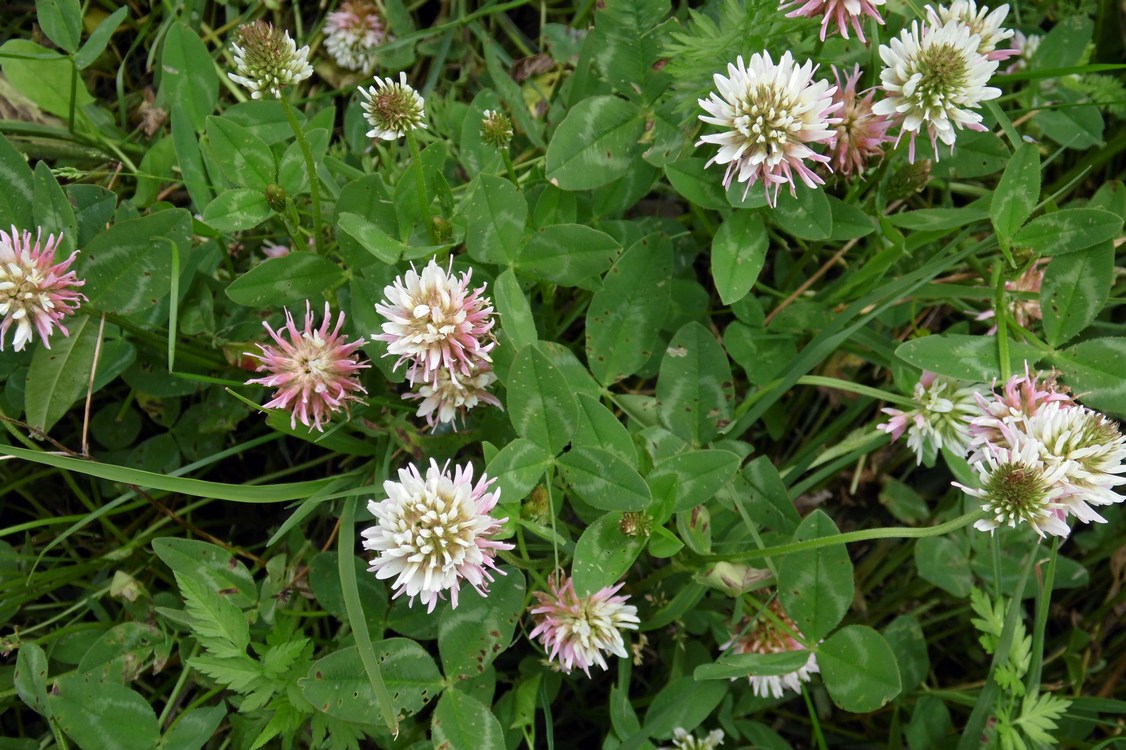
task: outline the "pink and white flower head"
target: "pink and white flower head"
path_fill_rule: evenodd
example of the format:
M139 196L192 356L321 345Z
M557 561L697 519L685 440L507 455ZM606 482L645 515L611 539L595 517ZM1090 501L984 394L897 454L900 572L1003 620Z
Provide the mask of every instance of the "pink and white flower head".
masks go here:
M1004 282L1006 289L1010 291L1038 295L1032 298L1017 297L1010 300L1008 306L1012 317L1017 324L1024 328L1028 328L1032 321L1042 319L1042 312L1039 297L1044 275L1044 269L1047 259L1040 259L1031 264L1018 278ZM976 316L976 320L987 320L996 317L996 310L988 309ZM989 331L990 336L995 333L997 329L995 325Z
M1003 446L1009 444L1006 435L1013 428L1039 412L1042 407L1050 403L1061 403L1065 405L1075 405L1067 387L1057 383L1055 373L1034 373L1026 362L1024 375L1013 375L1002 387L1001 391L983 395L977 392L974 397L980 410L979 414L970 420L969 433L971 438L970 447L979 450L990 444ZM976 454L971 460L978 460Z
M1003 4L991 12L989 8L983 5L979 10L974 0L956 0L948 6L942 5L936 9L928 5L926 11L929 25L939 27L952 20L963 24L980 39L978 51L990 60L1001 61L1020 53L1018 47L997 50L998 45L1014 36L1014 31L1002 27L1009 9L1008 4Z
M251 99L261 99L268 93L279 99L283 87L297 83L311 76L314 71L308 61L309 49L307 45L299 49L287 32L259 19L254 22L242 25L236 31L240 44L232 44L237 73L228 73L229 79L251 90Z
M439 372L446 370L451 380L460 384L460 378L472 378L482 362L491 362L489 354L496 342L492 332L494 324L492 302L484 295L485 285L469 291L472 270L463 272L459 278L453 274L451 257L449 270L443 270L432 258L419 274L413 267L384 289L385 300L375 305L376 309L387 321L382 326L383 334L372 334L372 340L388 342L388 355L399 357L393 368L409 362L408 378L412 386L425 381L435 389L440 388Z
M973 464L979 475L981 487L970 487L956 482L952 484L971 496L985 501L981 508L989 514L975 523L975 528L991 532L1000 526L1016 527L1020 522L1029 525L1043 538L1048 534L1065 538L1070 531L1066 523L1066 507L1060 500L1069 492L1062 482L1064 471L1060 466L1048 466L1041 458L1035 441L1025 441L1019 446L988 445Z
M270 244L264 244L261 249L263 255L268 259L272 259L286 256L290 254L291 250L289 246L278 244L268 243Z
M827 82L813 79L815 68L811 60L799 66L786 51L775 65L768 52L752 54L748 64L740 56L735 64L728 64L728 75L714 74L717 91L697 102L708 113L699 117L701 121L725 128L724 132L702 136L696 145L711 144L719 146L719 152L706 163L726 165L723 183L727 189L733 180L747 184L743 198L756 182L763 181L768 204L775 206L780 185L789 184L791 195L795 195L795 179L800 178L811 190L824 182L806 162L828 164L831 157L813 152L812 144L830 144L836 133L829 127L837 122L832 116L842 105L832 99L836 89Z
M1014 32L1012 45L1018 52L1018 58L1004 71L1008 73L1019 72L1028 68L1040 45L1042 37L1037 34L1026 35L1018 30Z
M861 75L860 66L856 65L851 74L846 74L845 83L841 83L840 72L834 65L833 70L837 85L834 101L840 103L839 120L833 127L836 135L832 144L831 163L834 171L847 176L853 173L862 174L866 169L871 159L883 156L883 144L893 140L886 134L891 122L884 116L875 114L872 109L875 90L869 90L863 97L857 94L856 85Z
M536 625L529 635L531 639L539 638L550 659L558 662L562 671L569 674L576 666L590 676L590 667L596 665L605 670L609 668L603 652L622 658L628 658L621 630L637 630L640 623L636 607L627 603L628 595L616 595L624 583L605 588L587 597L578 597L571 578L553 574L548 582L549 592L533 592L538 604L529 610Z
M336 11L329 13L326 19L324 29L326 49L340 67L350 70L368 72L374 67L376 50L388 37L378 8L367 0L344 0Z
M882 26L884 22L877 8L884 5L885 0L789 0L782 5L782 10L795 9L785 15L790 18L822 16L820 38L821 42L825 40L829 24L835 21L838 31L845 39L849 39L849 26L853 29L861 43L866 41L863 31L862 22L863 16L871 17Z
M918 407L908 411L892 408L881 409L892 418L876 428L891 435L894 442L906 431L908 445L915 453L919 464L932 462L943 447L962 455L969 445L971 420L980 413L977 400L978 393L976 387L960 387L957 381L924 371L913 391L913 399Z
M56 263L55 254L63 235L50 235L42 243L42 229L38 229L34 243L29 231L19 232L13 225L10 234L0 230L0 351L3 351L8 330L14 325L13 350L21 352L37 331L44 346L50 348L49 338L56 327L64 336L70 335L61 320L73 314L86 297L76 290L86 283L69 270L79 252L73 252L66 260Z
M719 647L725 650L729 649L736 654L774 654L808 650L797 638L802 636L794 621L785 613L778 598L774 597L768 605L769 614L762 610L753 620L744 619L731 639ZM808 658L805 664L795 671L782 675L749 675L748 679L755 696L781 699L787 689L800 693L802 683L810 682L813 674L820 672L816 657L812 651L808 651Z
M693 734L681 727L673 728L672 745L659 748L658 750L713 750L723 744L725 733L719 729L713 730L702 738L698 738Z
M500 489L488 491L495 480L483 475L473 484L473 465L455 466L451 476L448 462L441 468L432 458L424 478L412 463L398 472L398 481L384 481L385 500L370 500L367 507L378 523L362 532L363 547L378 554L367 569L381 579L393 578L394 598L406 594L412 607L416 597L431 613L448 590L452 609L457 607L461 580L465 581L483 597L487 594L488 583L494 580L491 571L504 573L496 568L494 560L497 550L510 550L514 545L492 540L507 518L496 519L490 514L499 500Z
M400 72L398 83L390 78L375 78L375 85L367 88L360 87L359 91L364 100L361 104L365 118L372 127L367 137L390 141L403 137L406 133L420 128L426 130L424 98L407 83L405 72Z
M981 115L975 111L982 102L1000 97L1001 90L986 85L998 66L997 61L989 59L978 51L982 39L959 21L951 20L940 26L927 26L921 30L917 21L878 50L885 67L881 73L882 87L887 97L873 105L873 112L890 118L901 127L895 144L907 133L910 139L909 161L914 162L916 135L926 129L938 160L938 140L949 146L952 154L957 129L985 130Z
M256 344L262 353L247 352L246 355L260 361L255 371L269 373L264 377L248 380L246 384L259 384L276 389L273 398L264 407L291 411L291 427L295 428L298 421L311 429L322 431L332 414L344 408L348 402L361 402L356 393L367 393L357 378L357 372L371 365L359 362L355 353L366 342L362 339L349 343L341 331L346 315L341 311L334 328L330 331L332 317L329 304L325 302L324 319L319 328L315 327L315 317L311 310L311 303L307 300L304 328L299 330L289 309L285 310L286 326L275 331L267 322L262 322L276 345Z
M408 371L408 379L419 381L418 391L404 394L402 398L421 400L416 416L425 419L433 430L441 424L450 424L456 430L457 418L465 419L466 413L481 402L500 408L502 403L487 389L498 380L488 363L483 361L471 368L470 375L463 375L455 380L448 369L441 368L436 372L437 383L428 382L412 371Z

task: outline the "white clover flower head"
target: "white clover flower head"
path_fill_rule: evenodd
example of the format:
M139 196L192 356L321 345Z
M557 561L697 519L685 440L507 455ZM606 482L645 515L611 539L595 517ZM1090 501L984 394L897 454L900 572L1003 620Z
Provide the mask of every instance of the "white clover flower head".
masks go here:
M280 99L282 87L297 83L311 76L314 71L308 61L309 47L305 46L298 50L294 41L285 30L277 29L265 21L258 20L239 27L236 32L240 43L232 43L237 73L227 73L231 80L244 86L250 90L252 99L262 99L267 92Z
M492 302L484 295L485 285L470 292L471 270L458 277L452 274L452 257L448 270L442 269L432 258L419 274L413 267L384 289L385 300L376 304L376 310L388 321L382 324L383 333L372 335L372 340L388 342L388 355L398 357L394 368L405 362L413 363L407 373L411 385L426 381L436 390L440 388L439 372L444 369L452 380L460 383L461 377L472 378L476 368L491 361L489 353L495 344Z
M328 14L324 28L326 49L339 66L348 70L370 72L374 66L377 48L391 37L386 31L379 10L375 4L366 0L345 0L336 11Z
M551 661L557 661L564 673L570 673L576 666L590 677L590 667L596 665L605 670L609 668L603 652L622 658L629 658L621 630L637 630L640 623L636 607L627 603L628 595L616 595L624 583L604 588L587 597L578 597L571 578L553 574L548 581L549 591L532 593L539 604L529 610L536 625L529 635L531 639L539 638Z
M723 744L725 735L723 731L718 729L712 731L702 738L698 738L693 734L681 727L675 727L673 731L672 746L664 746L658 750L713 750Z
M1038 445L1033 441L1025 441L1018 447L988 446L973 464L979 475L981 487L973 488L956 482L952 484L970 495L984 501L982 507L989 515L975 522L975 528L990 532L1003 525L1015 528L1019 523L1029 524L1043 539L1047 534L1066 538L1070 530L1065 522L1066 506L1059 501L1068 491L1061 483L1064 472L1062 466L1050 467L1040 458Z
M482 402L502 409L501 403L488 389L497 381L497 377L487 362L483 361L472 366L468 375L462 375L455 379L449 369L439 368L436 372L436 382L430 382L417 371L417 366L408 370L408 380L418 383L418 391L402 395L404 399L422 400L415 416L425 418L431 429L437 429L442 424L449 424L456 430L458 418L464 422L467 412Z
M948 6L940 6L936 9L931 6L926 6L928 22L933 26L938 27L952 20L963 24L980 39L978 51L990 60L1001 61L1019 53L1019 49L1015 48L997 50L998 45L1014 36L1014 31L1002 27L1009 9L1008 4L1003 4L991 12L989 8L983 5L979 11L975 0L956 0Z
M714 81L717 91L698 101L707 114L698 116L701 121L724 128L724 132L702 136L696 145L711 144L719 146L719 152L706 163L726 165L723 183L727 189L733 180L746 184L744 198L754 184L762 180L769 205L775 206L780 185L789 184L793 196L797 177L812 190L825 181L810 168L810 164L829 164L830 156L816 153L810 146L831 143L836 134L830 126L838 121L831 116L842 106L832 98L837 89L826 81L813 79L815 68L811 60L797 66L789 52L785 52L776 65L767 52L753 54L747 64L740 55L735 64L728 64L728 75L715 74Z
M920 30L917 20L887 45L881 45L879 51L885 67L880 75L886 97L873 106L873 112L887 116L901 126L896 144L906 133L910 138L909 161L914 162L916 134L926 129L938 158L937 141L941 140L953 152L957 129L985 130L981 115L975 111L982 102L1000 97L1001 90L986 85L999 64L978 52L981 39L964 24L953 20L941 26L928 26Z
M960 387L955 380L924 372L914 389L913 398L918 407L907 411L891 408L882 409L892 418L886 423L878 425L877 429L890 434L894 442L905 432L908 436L907 444L916 454L918 464L933 461L939 450L944 447L960 455L966 451L970 441L970 427L972 419L980 413L977 388L972 386Z
M514 134L512 123L506 114L492 110L484 110L481 125L481 134L483 142L498 149L507 148Z
M773 618L761 610L753 620L745 618L733 634L731 639L719 647L724 650L730 649L734 654L773 654L807 650L797 639L801 634L795 623L786 613L776 595L767 606ZM808 658L805 664L795 671L782 675L749 675L748 679L754 694L759 697L781 699L787 689L800 693L802 683L809 682L814 674L820 672L816 657L812 651L808 651Z
M376 519L376 524L362 531L363 548L377 552L368 569L381 579L393 578L394 598L406 594L412 606L416 596L431 613L448 590L452 609L457 607L461 580L465 581L484 597L493 578L491 571L500 572L493 562L497 551L513 549L513 545L491 540L508 518L494 518L490 513L499 501L500 489L488 491L494 480L483 475L474 485L472 465L456 466L452 475L447 464L441 467L432 459L424 478L412 463L398 471L398 481L384 481L385 500L368 502L368 509Z
M76 290L85 284L70 268L78 256L77 249L65 260L55 263L55 255L63 236L50 235L42 243L42 228L38 229L34 243L29 231L20 232L12 225L11 233L0 231L0 351L4 351L4 344L9 328L16 327L12 343L14 351L22 351L37 331L45 348L50 349L49 339L56 327L64 336L70 335L62 321L65 317L73 315L86 297Z
M862 23L862 16L869 16L882 26L884 22L879 12L879 7L885 5L885 0L787 0L781 6L781 10L795 9L785 15L789 18L822 16L820 36L821 41L825 40L830 22L835 22L839 33L848 40L850 25L861 42L865 42Z
M424 99L407 83L405 72L400 72L398 83L390 78L375 78L375 85L365 88L360 86L359 91L363 98L362 107L365 118L372 127L366 136L383 140L396 140L402 137L408 132L419 128L426 129Z
M1026 419L1034 415L1046 404L1057 402L1072 406L1074 402L1066 387L1058 383L1054 372L1033 372L1026 362L1024 375L1013 375L1003 386L1000 392L989 393L988 397L979 393L974 395L981 412L970 421L969 431L971 438L970 448L979 451L985 446L991 444L1003 446L1010 444L1007 436L1021 430ZM975 462L980 457L975 453L970 460Z
M1005 428L1009 443L1016 445L1031 444L1037 448L1039 460L1052 470L1060 473L1058 481L1066 491L1061 500L1068 510L1084 523L1106 521L1089 506L1109 505L1122 502L1124 498L1114 488L1126 483L1126 439L1115 422L1104 415L1080 405L1059 400L1046 404L1034 414Z

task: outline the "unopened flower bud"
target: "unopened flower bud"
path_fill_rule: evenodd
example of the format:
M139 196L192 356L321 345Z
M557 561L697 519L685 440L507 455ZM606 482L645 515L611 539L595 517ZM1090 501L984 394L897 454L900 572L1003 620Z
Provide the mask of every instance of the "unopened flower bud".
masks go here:
M485 110L481 123L481 134L483 142L500 150L507 148L514 134L511 120L503 113L492 110Z
M285 212L287 194L283 187L277 184L272 183L267 185L264 191L265 197L268 204L274 211L281 212Z

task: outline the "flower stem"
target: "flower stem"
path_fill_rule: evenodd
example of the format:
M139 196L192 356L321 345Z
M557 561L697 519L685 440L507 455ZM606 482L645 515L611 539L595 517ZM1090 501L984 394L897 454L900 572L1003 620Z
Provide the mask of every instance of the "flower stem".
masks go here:
M830 536L726 555L715 555L701 556L701 560L709 562L727 561L732 562L746 562L759 559L778 557L825 547L884 538L924 538L944 535L972 523L985 515L985 511L978 509L962 515L948 522L930 527L888 527L856 531Z
M513 162L506 146L501 152L508 174L510 180L516 187L520 187Z
M283 93L280 99L283 109L296 138L297 143L303 154L309 179L313 218L315 247L318 254L322 252L322 243L323 239L321 210L318 178L311 150L305 137L303 131L287 98Z
M427 193L420 151L414 132L408 131L406 135L412 158L412 162L415 169L416 186L429 241L434 245L438 244L438 241L430 208L430 201Z
M1031 663L1027 674L1026 687L1026 695L1035 696L1039 691L1042 671L1044 642L1047 621L1056 570L1056 563L1058 555L1059 537L1054 537L1050 555L1043 571L1043 579L1041 588L1037 593L1036 611L1032 637Z

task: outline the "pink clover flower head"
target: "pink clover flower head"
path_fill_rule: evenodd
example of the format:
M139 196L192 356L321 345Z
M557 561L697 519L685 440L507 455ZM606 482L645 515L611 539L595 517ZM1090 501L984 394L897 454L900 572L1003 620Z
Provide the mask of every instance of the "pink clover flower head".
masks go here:
M538 604L529 610L536 625L529 635L531 639L539 638L550 660L558 662L563 672L569 674L576 666L590 677L590 667L596 665L605 670L609 668L603 652L622 658L628 658L621 630L637 630L640 624L636 607L627 603L628 595L616 595L624 583L605 588L587 597L578 597L571 578L553 574L549 581L549 592L533 592Z
M79 253L76 249L66 260L56 263L55 255L63 236L50 235L42 242L42 228L38 229L34 243L29 231L20 232L12 225L11 233L0 231L0 344L0 351L3 351L8 329L15 327L12 345L14 351L22 351L37 331L44 346L50 350L49 338L56 327L64 336L70 335L62 322L63 318L73 315L86 297L76 290L85 284L70 268Z
M1065 538L1070 533L1066 521L1066 506L1059 501L1068 491L1061 481L1065 470L1061 466L1049 467L1040 457L1037 444L1033 441L1026 441L1020 446L987 446L972 466L977 470L981 487L971 487L955 482L951 483L971 496L984 501L982 508L988 515L974 523L976 529L992 532L1001 525L1015 527L1020 523L1025 523L1034 529L1042 539L1049 534Z
M441 468L432 458L424 478L412 463L398 472L398 481L384 481L385 500L368 502L368 510L375 516L376 524L362 531L363 547L376 553L368 569L380 580L393 578L394 598L406 594L412 607L416 597L431 613L448 590L452 609L457 607L461 580L465 581L482 596L487 595L488 583L494 580L491 571L503 572L496 568L494 560L497 550L511 550L514 545L492 540L507 518L496 519L490 514L499 500L500 489L489 491L495 480L483 475L473 484L473 465L455 466L451 475L448 462Z
M790 0L780 7L784 10L795 8L785 15L789 18L822 16L820 40L825 40L829 24L835 21L839 33L847 40L849 37L849 25L854 29L859 40L865 42L861 17L866 15L874 19L880 24L885 24L877 8L885 4L885 0Z
M418 383L418 391L402 395L406 399L421 400L416 416L425 419L432 429L437 429L440 424L449 424L456 430L458 417L464 422L467 412L482 402L500 408L502 403L488 390L498 379L487 362L483 361L471 367L470 374L455 379L449 369L441 368L436 371L436 381L432 383L413 371L419 368L413 367L408 372L408 379Z
M857 94L856 85L861 75L860 66L856 65L851 74L846 74L845 83L841 83L840 71L833 65L833 70L837 85L833 100L841 105L838 111L839 121L833 127L836 135L832 145L832 166L835 171L847 176L853 173L860 174L866 170L870 159L883 156L883 144L894 140L886 135L891 122L884 116L875 114L872 109L875 90L869 90L863 97Z
M270 243L272 244L264 244L261 248L262 254L268 259L283 257L289 255L291 251L290 247L285 245Z
M350 343L340 332L346 316L341 312L334 327L330 332L331 314L329 303L325 303L324 319L320 327L315 328L315 317L311 310L311 303L307 300L304 330L299 330L289 309L285 310L286 325L276 331L264 320L263 325L277 346L257 343L261 353L246 352L246 355L260 361L255 371L269 373L264 377L248 380L246 384L259 384L276 389L273 398L264 407L291 411L291 427L295 428L298 420L308 428L323 431L323 425L350 401L360 402L357 392L367 393L357 378L357 372L371 365L358 361L355 352L365 343L362 338Z
M982 102L1000 97L1001 90L986 85L998 66L997 60L990 60L979 52L980 38L962 23L952 19L941 26L926 26L921 30L916 20L888 44L880 46L879 52L885 66L881 73L882 87L887 96L872 107L874 113L888 117L901 127L895 144L907 133L910 139L909 162L915 162L915 136L925 129L932 143L937 161L939 139L953 151L957 129L985 130L981 115L975 111Z
M924 372L914 389L912 397L917 407L907 411L886 407L883 412L891 417L888 422L877 426L878 430L889 433L893 441L907 433L907 444L915 452L918 464L933 462L939 450L946 448L962 455L969 445L971 420L980 413L976 386L960 387L955 380Z
M365 88L360 86L359 91L364 100L361 104L365 118L372 127L367 137L390 141L403 137L408 132L420 128L426 130L424 98L408 84L405 72L400 72L398 83L390 78L375 78L375 85Z
M825 182L806 162L828 164L831 157L814 152L810 145L831 143L836 133L829 127L838 121L832 116L842 105L832 99L836 89L827 82L813 79L815 68L811 60L797 66L789 52L785 52L776 65L767 52L753 54L747 64L740 55L736 64L728 64L728 75L715 74L714 81L717 91L698 101L707 114L698 116L701 121L724 128L724 132L702 136L696 145L711 144L719 146L719 152L706 163L727 165L722 185L728 189L733 179L747 184L743 198L760 179L764 185L768 204L775 206L780 185L789 184L791 195L795 195L795 179L800 178L811 190Z
M495 344L492 302L484 296L485 286L469 291L472 270L463 272L459 278L452 273L452 257L449 269L444 271L432 258L419 274L413 267L384 289L385 299L374 307L387 320L382 325L383 334L372 334L372 340L387 342L389 355L398 357L393 369L406 362L411 364L407 376L412 385L424 382L436 390L441 389L440 370L446 370L451 381L460 385L461 378L472 379L482 362L491 362L489 353Z
M1040 292L1044 275L1044 267L1047 259L1039 259L1030 265L1019 277L1005 282L1006 289L1010 291L1036 294ZM1041 304L1039 298L1013 298L1009 303L1010 312L1015 322L1023 328L1027 328L1033 320L1042 320ZM981 321L996 317L996 310L990 309L982 312L975 319ZM990 336L995 333L997 329L995 325L989 331Z
M235 32L241 44L232 44L237 73L228 73L229 79L251 90L251 99L261 99L268 93L280 99L282 87L297 83L311 76L314 71L308 61L309 49L307 45L299 49L287 32L259 19L254 22L242 25Z
M1018 30L1014 32L1012 45L1019 52L1016 60L1004 71L1008 73L1018 72L1028 68L1040 45L1042 38L1040 34L1032 34L1026 35Z
M955 21L964 25L980 39L978 51L990 60L1002 61L1021 52L1017 47L997 50L998 45L1014 36L1013 30L1002 27L1009 9L1008 4L1003 4L991 12L987 6L982 5L979 11L976 0L955 0L949 6L941 5L936 9L928 5L926 11L929 25L938 27L950 21Z
M781 675L747 675L754 694L759 697L781 699L787 689L800 693L802 683L810 682L813 674L819 673L819 666L815 654L807 649L798 639L801 634L795 623L785 612L778 598L774 597L768 605L769 614L762 610L753 620L745 618L730 640L719 647L724 650L730 649L734 654L774 654L801 651L809 653L805 664L795 671Z
M702 738L698 738L692 733L681 727L675 727L673 731L671 746L663 746L657 750L713 750L723 744L725 736L723 730L717 729L712 731Z
M979 393L974 395L981 412L970 421L971 448L978 449L990 444L1005 445L1007 441L1006 435L1015 427L1034 415L1045 405L1057 402L1066 405L1074 405L1074 401L1066 387L1057 383L1055 373L1033 373L1027 362L1024 375L1014 375L1003 385L1000 393L990 393L988 397ZM976 455L970 460L978 460Z
M370 72L374 66L376 48L389 38L377 6L366 0L345 0L337 10L328 14L324 28L326 49L339 66L348 70Z

